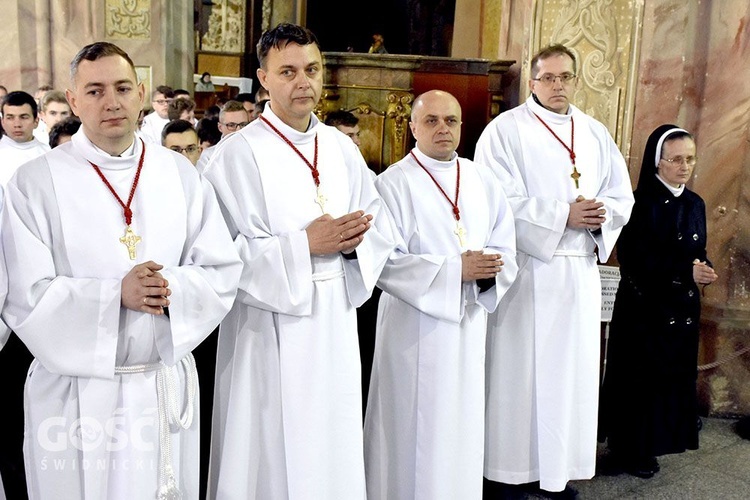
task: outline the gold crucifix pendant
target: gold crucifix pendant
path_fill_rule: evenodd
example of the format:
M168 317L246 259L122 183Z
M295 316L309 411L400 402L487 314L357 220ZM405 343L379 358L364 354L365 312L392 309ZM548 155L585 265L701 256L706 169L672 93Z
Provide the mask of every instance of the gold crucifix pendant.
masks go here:
M130 260L136 260L136 244L141 242L142 238L134 233L134 232L129 225L126 228L125 233L123 237L119 238L119 241L127 247L129 255Z
M316 189L317 197L316 195L315 201L320 207L323 214L325 214L326 213L325 208L325 203L327 199L323 194L321 191L319 185Z
M456 225L456 229L454 230L454 234L456 234L459 240L459 244L462 249L465 248L465 241L466 231L458 221L457 221Z
M573 166L573 171L570 176L574 181L577 190L579 187L579 179L581 175L577 170L575 164Z

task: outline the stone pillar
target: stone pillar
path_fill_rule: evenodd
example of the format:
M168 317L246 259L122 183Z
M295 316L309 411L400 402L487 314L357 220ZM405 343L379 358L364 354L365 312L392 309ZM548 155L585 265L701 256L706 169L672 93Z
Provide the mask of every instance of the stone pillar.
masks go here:
M14 1L5 0L0 7L2 10L6 28L0 32L0 44L3 48L3 56L0 60L0 83L10 91L23 89L33 95L40 85L52 83L52 67L50 43L49 2L41 0L27 1L20 0ZM7 29L15 27L19 29Z

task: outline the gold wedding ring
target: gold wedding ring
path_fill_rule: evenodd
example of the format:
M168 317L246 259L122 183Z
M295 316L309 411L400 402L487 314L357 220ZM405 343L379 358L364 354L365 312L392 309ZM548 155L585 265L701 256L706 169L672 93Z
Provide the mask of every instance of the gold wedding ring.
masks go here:
M344 241L343 233L340 233L340 240L343 241Z

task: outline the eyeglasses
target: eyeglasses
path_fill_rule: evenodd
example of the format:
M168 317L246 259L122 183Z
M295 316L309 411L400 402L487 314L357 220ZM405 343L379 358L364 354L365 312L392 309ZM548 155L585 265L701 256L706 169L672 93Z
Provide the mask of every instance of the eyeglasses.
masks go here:
M251 122L243 122L237 123L233 122L223 123L224 127L231 131L236 131L234 130L240 129L246 126Z
M558 77L562 84L568 84L574 81L577 77L577 75L570 73L564 73L560 75L555 75L547 73L537 78L533 78L533 80L538 81L546 85L552 85Z
M677 156L672 158L662 158L660 159L667 162L671 165L676 166L682 165L684 162L688 166L694 166L697 161L697 157L693 156L684 157L680 156Z
M188 154L192 154L198 151L200 146L196 145L190 145L188 146L183 148L178 146L171 146L170 148L171 150L181 154L184 152Z
M168 104L173 101L171 100L173 99L159 99L151 101L157 104L162 105Z

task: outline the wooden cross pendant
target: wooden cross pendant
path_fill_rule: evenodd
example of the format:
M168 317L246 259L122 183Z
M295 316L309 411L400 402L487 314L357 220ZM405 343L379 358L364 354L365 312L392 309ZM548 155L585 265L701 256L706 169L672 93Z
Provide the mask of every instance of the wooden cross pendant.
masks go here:
M134 233L130 226L126 226L125 235L118 240L127 247L129 255L130 260L136 260L136 244L141 242L142 238Z
M570 176L574 180L576 188L577 190L579 187L579 179L581 175L577 170L575 164L573 166L573 171Z
M315 199L315 203L317 203L320 207L323 214L325 214L326 213L325 208L325 203L327 199L323 194L318 186L316 190L317 194L317 195Z
M465 248L466 241L465 243L466 230L461 226L460 222L457 221L456 225L456 229L454 230L454 234L456 234L459 240L460 248Z

